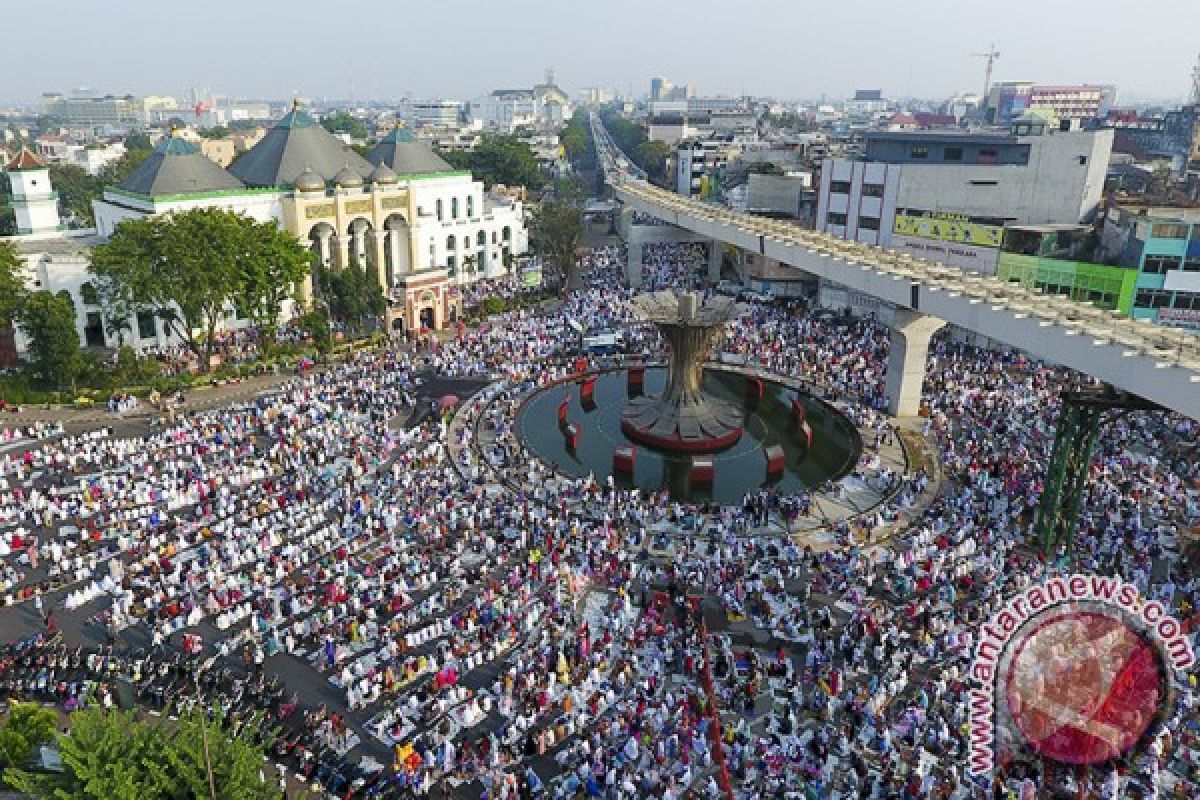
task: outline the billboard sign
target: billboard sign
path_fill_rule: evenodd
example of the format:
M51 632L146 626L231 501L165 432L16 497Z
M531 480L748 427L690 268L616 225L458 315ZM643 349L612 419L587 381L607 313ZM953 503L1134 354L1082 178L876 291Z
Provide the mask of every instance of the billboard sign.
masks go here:
M939 262L981 274L992 275L996 273L999 251L994 248L963 244L913 236L901 235L892 235L890 248L927 260Z
M980 223L965 215L910 209L897 209L893 229L894 233L905 235L998 249L1003 243L1004 230L1003 226Z

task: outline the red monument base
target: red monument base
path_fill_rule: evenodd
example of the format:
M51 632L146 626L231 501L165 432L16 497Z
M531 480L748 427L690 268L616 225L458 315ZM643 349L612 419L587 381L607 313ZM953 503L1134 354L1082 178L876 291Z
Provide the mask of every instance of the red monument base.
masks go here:
M767 461L767 473L768 477L778 476L782 474L786 464L786 456L782 447L778 444L769 446L764 449Z
M563 433L567 448L570 450L576 449L578 443L580 430L578 426L574 423L568 423L564 428Z
M615 449L613 457L613 465L614 471L622 473L633 474L636 462L637 448L630 446L620 446Z
M698 484L711 484L715 477L715 465L713 457L706 455L697 455L692 457L692 462L689 475L692 482Z

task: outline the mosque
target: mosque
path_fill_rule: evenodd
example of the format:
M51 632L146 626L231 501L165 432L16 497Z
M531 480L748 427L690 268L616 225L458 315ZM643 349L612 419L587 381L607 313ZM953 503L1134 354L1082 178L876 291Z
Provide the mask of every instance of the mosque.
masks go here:
M223 208L262 221L273 220L308 244L324 266L339 268L355 264L373 268L389 301L388 324L390 330L443 329L457 321L462 313L460 287L468 283L509 273L528 244L522 205L513 199L488 195L467 171L457 171L404 128L395 128L363 157L342 143L297 104L257 144L224 170L206 157L193 145L177 136L166 137L151 156L119 186L108 187L94 205L97 235L107 238L121 220L195 208ZM311 277L298 292L303 302L313 297Z

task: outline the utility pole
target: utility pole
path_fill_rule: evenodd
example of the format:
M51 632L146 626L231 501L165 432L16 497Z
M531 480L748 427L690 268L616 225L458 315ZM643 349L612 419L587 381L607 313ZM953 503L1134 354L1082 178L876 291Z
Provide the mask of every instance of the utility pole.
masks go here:
M994 43L989 46L989 51L981 53L971 53L972 57L986 58L985 79L983 91L981 97L981 107L985 107L987 102L987 98L990 88L994 64L1001 54L996 51Z

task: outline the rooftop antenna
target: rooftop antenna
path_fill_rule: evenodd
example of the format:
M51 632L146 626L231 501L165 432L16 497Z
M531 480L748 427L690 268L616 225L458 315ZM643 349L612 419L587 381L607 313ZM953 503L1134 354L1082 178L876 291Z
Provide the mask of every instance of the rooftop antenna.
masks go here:
M982 53L971 53L972 57L986 58L985 81L981 100L985 105L990 88L994 64L1001 54L996 51L994 43L989 46L989 51Z

